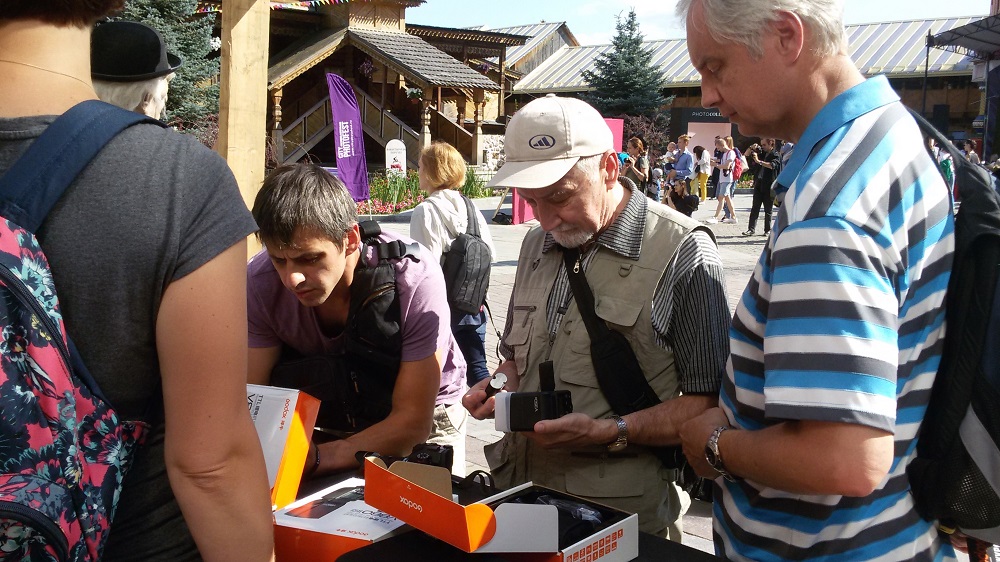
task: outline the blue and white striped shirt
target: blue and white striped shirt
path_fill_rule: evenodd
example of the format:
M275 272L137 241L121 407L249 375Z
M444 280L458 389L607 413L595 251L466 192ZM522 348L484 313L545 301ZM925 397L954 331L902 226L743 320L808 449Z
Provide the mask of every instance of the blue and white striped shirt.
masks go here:
M785 195L773 233L738 306L730 332L731 357L719 402L735 426L753 431L787 420L846 422L878 428L895 434L895 458L888 475L871 495L861 498L791 494L747 480L722 483L722 493L715 503L715 538L718 551L731 560L934 560L954 556L950 545L941 545L932 522L922 520L915 511L905 471L915 452L916 440L940 359L944 330L944 299L952 261L954 224L948 190L923 145L921 133L884 77L875 77L847 91L825 106L805 131L775 187Z

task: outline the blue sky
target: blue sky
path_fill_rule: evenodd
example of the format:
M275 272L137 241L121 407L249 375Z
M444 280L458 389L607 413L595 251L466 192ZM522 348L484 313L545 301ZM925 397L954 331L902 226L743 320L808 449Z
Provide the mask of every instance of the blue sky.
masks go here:
M675 0L635 0L619 3L602 0L502 0L495 2L476 0L428 0L423 6L407 9L407 21L411 23L447 27L463 27L484 25L488 28L505 27L541 22L565 22L582 45L609 43L614 34L615 16L627 14L629 8L635 8L640 22L640 30L647 39L663 39L683 37L683 28L674 17ZM847 24L944 17L988 15L991 0L845 0L845 20Z

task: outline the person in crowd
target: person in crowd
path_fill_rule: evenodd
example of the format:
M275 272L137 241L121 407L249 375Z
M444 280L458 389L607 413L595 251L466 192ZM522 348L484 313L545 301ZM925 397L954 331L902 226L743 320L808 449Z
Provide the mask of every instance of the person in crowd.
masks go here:
M647 191L647 195L655 201L662 202L663 194L664 190L667 188L663 178L663 170L658 167L654 167L651 173L651 177Z
M647 183L650 177L649 172L650 168L646 150L645 142L637 136L633 136L627 142L627 155L624 166L624 175L648 195Z
M760 144L754 144L748 152L750 168L753 175L753 196L752 205L748 220L748 229L743 232L743 236L754 236L756 224L762 205L764 211L763 232L765 236L770 233L772 214L772 204L771 189L779 171L781 158L775 147L775 139L769 138L762 138Z
M249 345L249 383L270 384L273 369L286 357L308 357L354 353L347 345L352 299L368 300L373 289L355 284L360 268L376 266L378 257L375 246L363 243L353 199L339 179L317 165L302 163L279 166L266 177L251 209L259 227L258 237L265 248L248 263L247 286ZM401 346L398 368L391 369L368 363L371 384L390 389L390 396L372 397L392 404L387 416L360 430L326 441L327 433L319 432L305 465L308 475L321 475L359 467L356 454L361 451L398 456L409 454L414 445L427 441L454 447L454 472L465 474L465 413L459 401L466 387L466 363L451 331L451 312L446 298L444 277L435 257L416 243L414 253L393 262L398 303ZM413 241L384 231L378 241ZM319 415L325 418L324 407L332 414L338 404L323 404ZM360 337L374 340L378 334L359 333Z
M952 547L940 538L935 523L917 515L906 475L940 358L945 319L944 300L954 247L953 220L948 192L923 146L918 127L883 75L866 80L848 55L841 0L747 0L735 5L724 0L681 0L676 10L686 22L689 56L702 77L702 104L731 117L744 134L796 141L792 157L779 174L776 191L783 200L774 228L732 320L730 359L718 406L681 426L686 457L703 476L715 477L714 536L717 553L728 560L939 560L953 557Z
M241 293L245 279L246 239L256 228L226 162L194 139L148 123L131 127L114 138L74 181L37 232L57 287L66 329L96 382L123 419L147 421L152 428L124 481L102 560L269 560L273 549L268 481L261 447L246 406L246 303ZM91 80L90 42L93 24L122 8L123 1L55 2L8 0L0 13L0 173L5 173L55 119L80 102L97 99ZM6 554L44 538L12 533L18 529L0 520L0 541Z
M487 460L501 489L528 481L580 495L639 515L640 529L680 541L679 496L668 471L648 447L676 444L679 424L716 403L719 376L724 364L729 317L721 258L709 230L621 183L610 130L598 111L581 100L547 96L525 105L513 116L506 131L507 162L490 184L515 187L537 215L540 225L528 233L521 248L501 349L504 359L497 371L504 374L508 391L539 391L539 364L552 360L556 388L571 391L574 412L558 419L537 422L531 432L509 433L486 449ZM568 282L565 260L575 259L592 290L601 315L609 314L614 328L626 334L646 380L662 402L656 406L625 415L614 412L600 388L589 351L589 338ZM487 397L485 380L469 390L462 402L478 420L493 415L496 396ZM539 150L529 144L539 134L555 139L550 148Z
M91 74L95 90L101 100L123 108L158 119L163 117L168 97L169 84L181 64L181 59L168 51L161 35L157 30L143 23L128 21L114 21L98 25L93 32L91 51Z
M967 158L971 163L979 166L982 162L976 150L976 146L974 141L970 140L965 140L964 145L965 153Z
M714 166L719 172L718 182L716 184L716 198L718 202L717 208L713 216L705 221L709 224L721 222L726 223L736 223L732 198L735 187L735 181L733 177L734 162L736 158L736 153L727 143L726 138L716 137L715 144L717 151L721 156Z
M674 167L676 163L678 154L677 153L677 144L671 140L667 145L665 152L661 155L659 159L662 163L663 168L665 173L669 173Z
M448 143L436 142L424 149L419 157L419 181L421 189L429 196L413 210L410 221L410 237L426 247L440 264L458 235L467 232L469 227L467 206L459 190L466 178L466 165L460 153ZM467 363L467 380L469 387L490 376L485 353L486 313L484 306L477 314L452 314L452 332ZM475 217L479 224L480 235L489 247L492 258L496 260L496 252L488 225L481 213L476 212Z
M668 184L672 185L676 182L686 183L686 191L687 191L694 176L694 157L688 147L690 136L685 134L678 137L676 152L676 162L673 169L668 174Z
M666 199L667 204L673 209L691 218L694 211L698 209L700 199L695 195L689 193L688 188L689 182L681 180L677 180L671 187Z
M707 198L707 185L710 172L712 168L711 159L711 154L702 146L696 145L693 150L695 165L696 181L699 189L700 197L700 201L704 202Z
M936 163L948 186L951 191L955 192L955 163L949 151L941 147L937 146L936 140L932 137L926 137L926 143L927 149Z

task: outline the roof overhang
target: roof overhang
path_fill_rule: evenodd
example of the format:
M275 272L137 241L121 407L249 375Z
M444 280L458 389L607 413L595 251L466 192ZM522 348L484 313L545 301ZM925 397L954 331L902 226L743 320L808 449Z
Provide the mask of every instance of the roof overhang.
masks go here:
M1000 59L1000 15L994 15L944 32L928 36L928 45L962 54L978 59L985 60Z
M344 45L348 34L346 29L324 29L313 34L294 44L282 52L290 54L284 57L280 54L275 57L277 61L268 65L268 90L273 91L283 87L330 56Z

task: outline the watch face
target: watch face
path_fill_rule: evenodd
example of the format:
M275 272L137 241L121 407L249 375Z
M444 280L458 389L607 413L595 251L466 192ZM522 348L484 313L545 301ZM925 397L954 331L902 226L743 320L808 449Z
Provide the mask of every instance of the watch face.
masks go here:
M706 446L705 451L705 455L706 459L711 466L715 469L717 462L717 456L711 447Z

